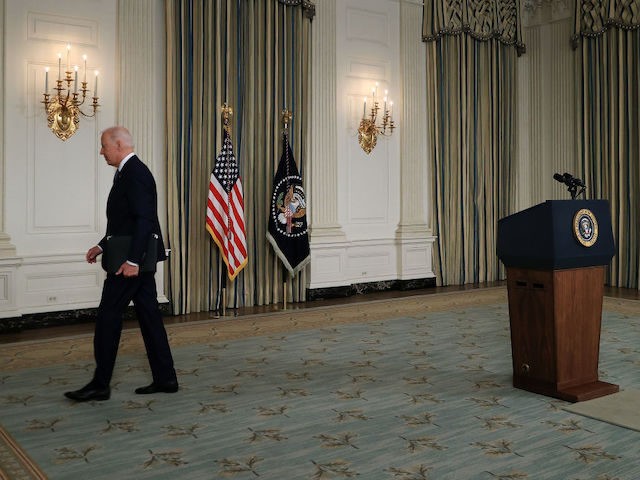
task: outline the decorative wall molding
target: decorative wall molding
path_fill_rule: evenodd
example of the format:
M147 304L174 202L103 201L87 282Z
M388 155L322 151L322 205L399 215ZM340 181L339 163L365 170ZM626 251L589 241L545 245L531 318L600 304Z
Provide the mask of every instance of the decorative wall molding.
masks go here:
M357 59L353 58L349 60L348 69L348 75L353 78L366 79L376 78L379 79L384 79L388 81L390 75L388 62L384 62L377 59L372 59L368 62L364 62L362 58Z
M0 318L9 318L17 315L17 307L15 287L15 281L17 265L12 261L8 263L4 260L0 260Z
M320 237L313 237L310 244L311 250L311 254L309 288L318 288L348 285L349 283L346 271L347 247L347 243L343 241L339 241L331 243L332 236L327 235L326 238ZM318 238L322 243L315 243Z
M346 8L347 41L362 41L370 44L373 48L377 45L387 48L391 47L390 43L389 20L388 16L377 11L354 8Z
M75 45L90 47L98 47L98 22L88 19L79 18L42 13L29 12L27 18L27 38L30 40L43 40L53 42L67 43L71 42Z

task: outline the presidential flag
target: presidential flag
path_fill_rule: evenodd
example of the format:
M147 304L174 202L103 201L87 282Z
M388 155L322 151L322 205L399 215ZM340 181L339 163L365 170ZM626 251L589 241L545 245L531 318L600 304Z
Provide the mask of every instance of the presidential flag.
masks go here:
M307 227L306 212L307 206L302 179L297 168L286 133L283 140L284 147L277 171L274 178L267 237L281 261L292 277L310 261L310 251Z
M229 133L225 127L222 151L218 155L210 178L206 217L206 228L219 248L227 268L229 280L233 280L247 264L247 252L244 216L244 206L242 185Z

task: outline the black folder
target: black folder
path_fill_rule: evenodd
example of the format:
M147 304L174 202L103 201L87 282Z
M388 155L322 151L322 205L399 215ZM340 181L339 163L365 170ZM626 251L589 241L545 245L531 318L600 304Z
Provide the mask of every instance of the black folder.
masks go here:
M127 259L132 239L132 236L118 235L107 236L101 259L102 268L108 273L115 273ZM157 253L158 247L158 234L151 234L148 245L140 266L140 272L155 272L158 257Z

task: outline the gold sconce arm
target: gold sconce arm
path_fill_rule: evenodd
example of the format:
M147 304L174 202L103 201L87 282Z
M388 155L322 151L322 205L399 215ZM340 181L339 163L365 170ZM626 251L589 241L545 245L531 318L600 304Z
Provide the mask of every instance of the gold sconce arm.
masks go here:
M396 126L392 117L392 109L393 103L387 101L387 91L385 91L384 104L381 121L377 121L380 108L379 104L376 98L378 83L372 91L372 106L368 115L366 114L367 110L367 97L364 98L363 115L358 128L358 142L360 146L366 154L370 154L376 145L378 136L391 136Z

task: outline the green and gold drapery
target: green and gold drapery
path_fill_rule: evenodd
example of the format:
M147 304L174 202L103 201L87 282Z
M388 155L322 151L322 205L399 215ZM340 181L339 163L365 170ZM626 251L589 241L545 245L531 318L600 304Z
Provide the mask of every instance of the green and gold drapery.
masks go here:
M577 132L579 156L589 197L608 199L611 205L612 223L617 251L607 271L606 283L615 287L640 288L640 259L638 249L640 208L640 0L576 0L575 27L572 43L576 51L576 67L577 89L579 93Z
M309 109L311 19L314 12L314 4L307 0L217 0L204 2L193 0L166 0L167 50L167 147L168 243L172 251L168 263L168 290L174 313L179 314L211 310L220 305L219 293L221 264L218 251L205 228L206 201L210 174L222 141L220 109L225 102L233 108L232 139L243 182L249 262L233 283L228 283L226 303L229 307L268 304L282 301L282 275L280 266L266 239L271 184L282 148L280 114L285 104L293 112L290 134L295 157L307 183L305 163L308 156L307 136ZM292 281L288 281L288 301L299 301L305 298L306 274L302 272Z
M518 2L513 0L474 1L468 0L425 0L422 39L427 42L427 97L428 135L433 167L432 183L433 201L433 230L437 240L434 250L434 265L439 285L451 285L499 280L502 274L496 251L497 220L513 211L514 203L516 132L516 57L524 51L520 29Z

